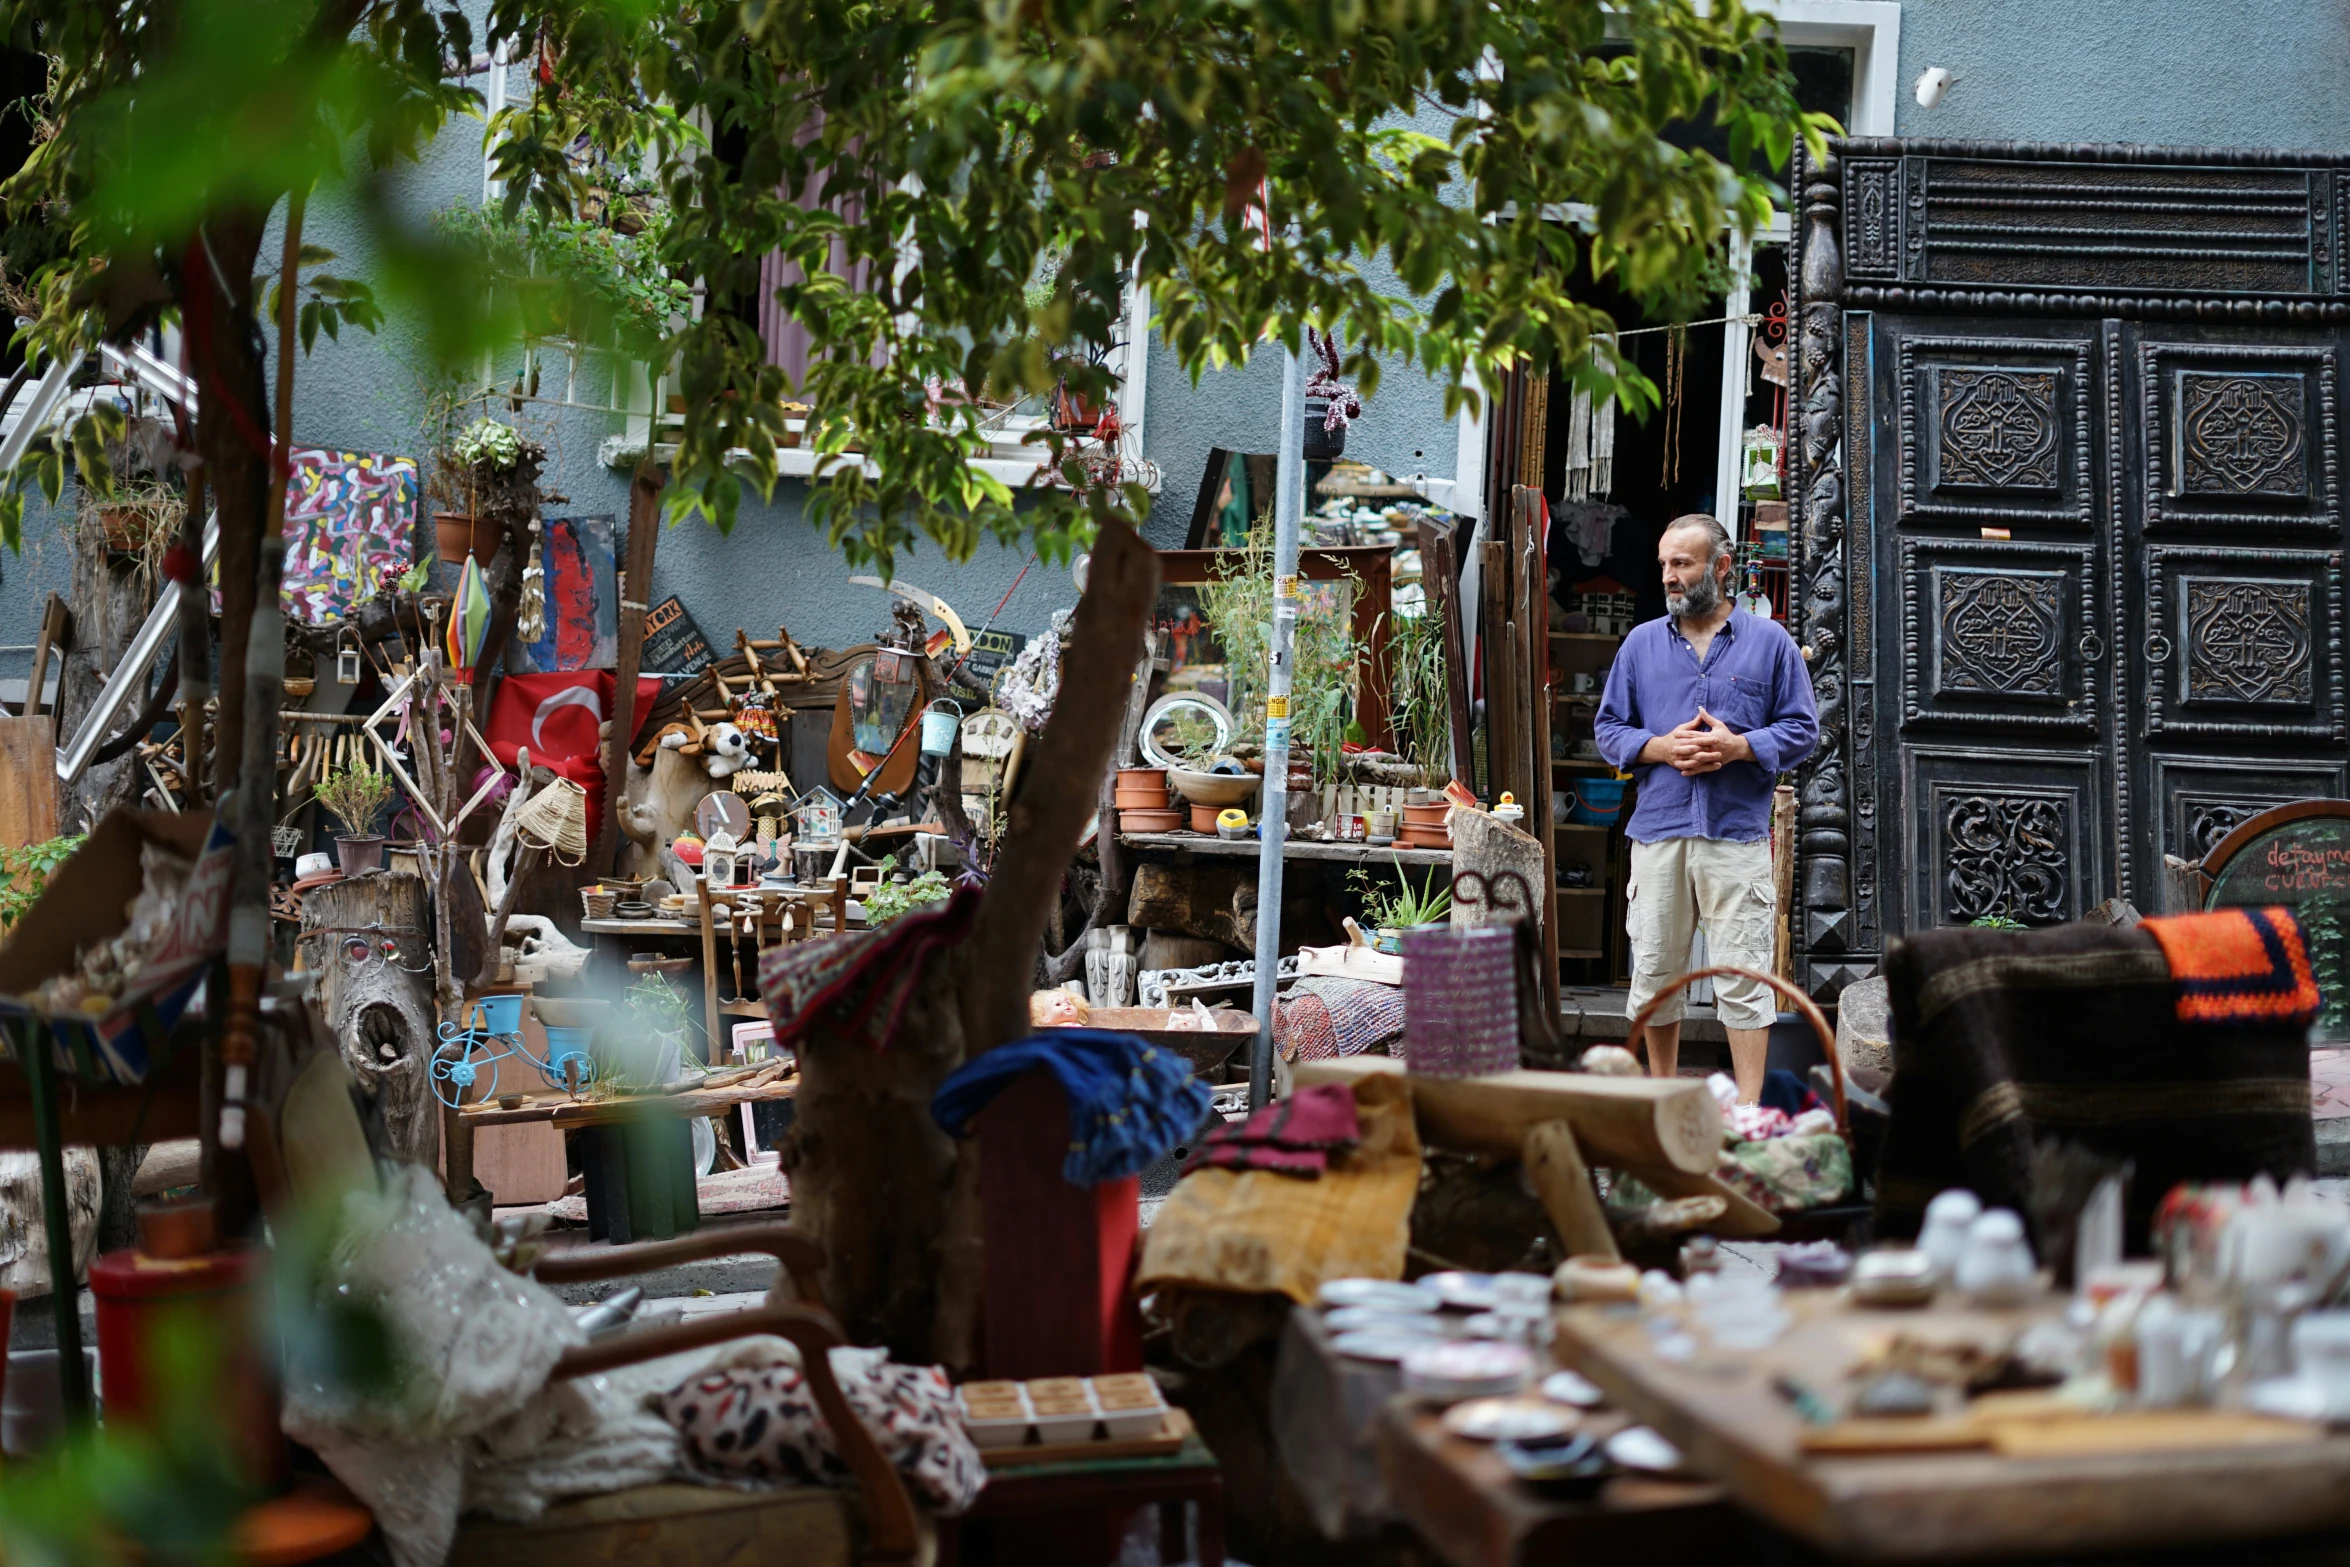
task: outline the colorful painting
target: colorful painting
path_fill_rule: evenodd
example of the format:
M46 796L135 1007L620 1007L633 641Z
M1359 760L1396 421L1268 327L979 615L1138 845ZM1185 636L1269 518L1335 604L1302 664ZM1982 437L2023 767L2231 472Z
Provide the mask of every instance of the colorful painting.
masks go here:
M286 549L282 596L284 611L294 620L313 625L345 617L412 566L421 487L418 464L410 458L297 448L291 452L284 521Z
M542 538L546 631L538 643L513 645L507 665L514 673L549 673L614 667L617 655L618 605L617 600L614 517L607 515L546 519Z

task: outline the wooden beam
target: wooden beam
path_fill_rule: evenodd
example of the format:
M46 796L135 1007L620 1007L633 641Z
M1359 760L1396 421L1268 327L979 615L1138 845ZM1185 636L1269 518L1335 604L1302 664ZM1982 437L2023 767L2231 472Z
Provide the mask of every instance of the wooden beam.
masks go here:
M1409 1077L1419 1127L1428 1141L1456 1150L1522 1157L1527 1134L1548 1121L1567 1121L1583 1156L1592 1164L1639 1173L1646 1184L1650 1170L1709 1176L1716 1166L1722 1143L1721 1113L1708 1088L1698 1079L1615 1078L1588 1074L1523 1069L1471 1078ZM1351 1086L1370 1076L1405 1073L1404 1062L1388 1057L1357 1056L1298 1064L1295 1079L1300 1086L1336 1082Z
M625 808L624 789L632 736L637 720L636 691L660 523L659 498L665 475L646 464L637 470L631 485L628 540L619 619L612 718L604 762L606 809L596 827L596 838L589 862L599 875L612 873L620 840L619 813Z

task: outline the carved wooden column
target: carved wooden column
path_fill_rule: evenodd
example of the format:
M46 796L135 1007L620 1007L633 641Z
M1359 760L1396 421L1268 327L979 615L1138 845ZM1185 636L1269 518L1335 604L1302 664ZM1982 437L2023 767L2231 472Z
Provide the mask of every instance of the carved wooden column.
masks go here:
M1847 574L1843 452L1844 421L1840 306L1843 282L1838 230L1838 171L1835 153L1814 165L1799 144L1790 182L1801 202L1792 281L1797 329L1798 414L1795 447L1797 477L1791 498L1800 559L1798 640L1804 650L1818 708L1819 746L1800 772L1797 847L1802 905L1799 925L1806 987L1829 995L1841 986L1836 958L1851 948L1853 916L1850 868L1850 756L1846 712Z

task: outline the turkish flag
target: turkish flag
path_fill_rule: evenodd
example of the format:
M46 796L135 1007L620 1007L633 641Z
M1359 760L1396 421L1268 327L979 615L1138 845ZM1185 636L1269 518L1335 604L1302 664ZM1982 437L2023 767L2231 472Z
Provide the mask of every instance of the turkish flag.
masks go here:
M510 770L516 767L518 753L527 748L533 762L581 784L588 793L588 832L592 841L604 818L604 780L601 726L611 712L617 682L611 670L507 675L500 681L483 734L496 760ZM638 677L636 715L648 713L662 686L659 677Z

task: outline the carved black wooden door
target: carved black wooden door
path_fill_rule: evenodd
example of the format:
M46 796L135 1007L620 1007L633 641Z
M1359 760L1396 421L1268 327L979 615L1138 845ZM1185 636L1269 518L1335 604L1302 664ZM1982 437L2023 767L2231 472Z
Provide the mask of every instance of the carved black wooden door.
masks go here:
M1847 140L1834 163L1801 169L1797 309L1803 348L1796 500L1802 613L1798 627L1822 704L1823 747L1802 780L1799 844L1804 978L1821 995L1866 972L1893 935L1993 916L2035 925L2071 920L2114 893L2154 908L2165 854L2196 859L2233 824L2270 803L2345 790L2339 361L2350 305L2333 265L2350 222L2350 160L2285 154Z

